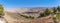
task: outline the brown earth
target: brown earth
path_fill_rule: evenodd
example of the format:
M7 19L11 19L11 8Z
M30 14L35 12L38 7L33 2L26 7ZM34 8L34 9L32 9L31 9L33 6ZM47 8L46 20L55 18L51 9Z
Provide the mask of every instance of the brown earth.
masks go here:
M7 23L54 23L52 18L53 18L51 15L44 17L32 19L27 19L22 17L16 13L16 11L20 13L20 12L24 12L28 10L28 11L32 12L36 12L34 11L39 12L45 11L43 9L35 8L31 9L23 9L19 10L21 9L17 10L13 11L15 10L10 11L12 10L8 11L6 11L5 14L4 18L9 22ZM37 14L36 16L38 16Z
M6 15L4 16L8 22L9 23L53 23L53 20L51 15L45 17L33 19L27 19L23 18L20 16L14 13L6 13Z

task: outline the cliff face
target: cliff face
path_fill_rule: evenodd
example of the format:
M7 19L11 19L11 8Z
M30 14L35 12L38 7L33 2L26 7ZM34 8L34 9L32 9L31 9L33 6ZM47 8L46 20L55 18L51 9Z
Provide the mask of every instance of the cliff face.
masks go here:
M9 23L54 23L51 15L44 17L32 19L27 19L23 17L18 14L17 13L17 12L10 12L6 11L5 13L6 13L4 17L8 22ZM21 8L20 10L22 11L18 11L18 9L17 9L18 13L21 12L20 14L27 15L27 16L31 16L38 17L40 12L45 10L38 8L28 8L27 10L26 8L26 12L24 8L23 11L24 9L24 13ZM34 13L37 12L39 13ZM28 15L28 13L29 13L29 14Z

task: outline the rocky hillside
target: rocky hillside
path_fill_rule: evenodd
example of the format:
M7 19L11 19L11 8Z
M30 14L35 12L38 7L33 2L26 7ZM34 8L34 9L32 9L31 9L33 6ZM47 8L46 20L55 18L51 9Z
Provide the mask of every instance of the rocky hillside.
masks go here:
M25 8L21 9L16 9L12 11L13 10L5 11L5 16L4 16L8 22L9 23L54 23L51 15L45 17L37 18L39 15L39 13L44 11L44 9L42 8ZM36 18L34 19L27 19L18 14L18 13L28 16L34 16Z

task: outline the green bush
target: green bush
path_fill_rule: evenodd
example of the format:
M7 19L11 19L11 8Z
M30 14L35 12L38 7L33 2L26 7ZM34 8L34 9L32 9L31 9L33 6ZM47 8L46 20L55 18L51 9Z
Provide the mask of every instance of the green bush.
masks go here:
M51 12L47 7L44 12L46 16L47 15L50 15L51 13Z
M54 7L53 9L53 13L56 14L57 10L58 9Z
M4 16L4 9L2 5L0 3L0 16Z
M51 14L51 12L47 7L43 13L39 13L41 14L38 16L38 18L47 16Z
M36 18L40 18L45 16L45 14L44 13L40 13L38 17Z
M60 6L59 7L58 5L57 10L60 11Z

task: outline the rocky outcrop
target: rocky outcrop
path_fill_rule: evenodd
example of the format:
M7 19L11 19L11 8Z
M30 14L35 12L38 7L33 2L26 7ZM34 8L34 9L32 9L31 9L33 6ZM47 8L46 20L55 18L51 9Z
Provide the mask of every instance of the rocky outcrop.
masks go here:
M0 17L0 23L8 23L8 22L4 17Z

